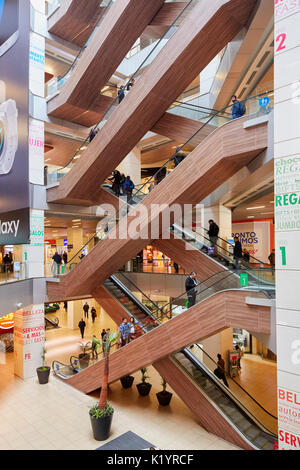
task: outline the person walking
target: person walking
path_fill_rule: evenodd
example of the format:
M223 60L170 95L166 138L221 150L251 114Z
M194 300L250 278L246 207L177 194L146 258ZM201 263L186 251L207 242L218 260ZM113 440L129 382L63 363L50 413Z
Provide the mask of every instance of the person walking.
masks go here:
M196 295L198 291L197 288L197 281L196 279L197 273L193 272L191 272L189 276L187 278L185 284L186 291L188 299L188 308L193 307L191 306L195 305L196 299Z
M52 272L54 276L59 276L60 272L60 267L62 262L62 258L60 254L56 251L53 257L51 258L53 259Z
M121 175L119 171L117 170L116 169L113 173L113 175L110 179L109 177L108 180L112 181L112 186L111 188L112 190L118 198L120 195L120 189Z
M84 313L84 317L88 319L89 317L89 306L87 302L86 301L83 307Z
M125 180L122 186L123 190L123 195L126 195L128 200L129 199L132 197L132 192L135 186L130 177L131 176L126 176Z
M118 91L118 100L119 104L121 103L125 96L125 87L122 85Z
M222 354L217 354L218 361L217 362L217 369L214 370L214 374L221 380L224 382L225 386L229 388L229 385L226 378L225 371L225 363L221 355Z
M96 136L99 130L100 129L94 128L92 128L89 134L89 143L93 142L92 141Z
M274 275L275 269L275 250L274 248L268 257L269 262L270 262L272 273L272 275Z
M97 316L96 310L94 306L93 306L91 310L91 312L92 322L94 323Z
M239 262L242 257L242 247L241 242L240 242L238 237L236 236L235 235L234 240L235 243L233 252L235 263L235 269L239 270L240 268Z
M97 359L98 357L97 348L97 344L95 340L97 339L95 334L94 336L93 334L92 343L92 359Z
M65 251L62 256L64 264L67 264L68 258L67 252Z
M120 330L120 341L121 347L125 346L129 341L130 330L133 325L129 323L128 322L127 318L123 317L122 322L119 328Z
M219 226L215 223L213 219L210 219L209 222L209 226L208 235L210 240L211 246L212 247L214 247L214 252L215 250L215 245L217 245L218 239L219 230Z
M128 342L132 341L132 340L136 339L136 327L137 321L133 318L135 317L131 317L130 320L130 324L131 326L129 332L129 337Z
M80 330L82 339L84 338L84 333L86 325L86 324L83 318L82 318L78 324L78 326Z
M241 117L245 114L246 110L245 104L242 102L238 101L236 95L233 95L232 98L232 119L236 119Z
M236 344L235 349L237 351L238 357L238 369L241 369L241 359L243 355L243 351L242 350L238 344Z

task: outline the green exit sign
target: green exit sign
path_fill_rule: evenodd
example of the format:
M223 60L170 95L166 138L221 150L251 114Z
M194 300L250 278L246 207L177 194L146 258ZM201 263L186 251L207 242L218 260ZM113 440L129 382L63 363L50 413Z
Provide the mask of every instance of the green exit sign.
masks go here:
M249 284L248 279L248 273L241 273L240 276L240 287L248 287Z

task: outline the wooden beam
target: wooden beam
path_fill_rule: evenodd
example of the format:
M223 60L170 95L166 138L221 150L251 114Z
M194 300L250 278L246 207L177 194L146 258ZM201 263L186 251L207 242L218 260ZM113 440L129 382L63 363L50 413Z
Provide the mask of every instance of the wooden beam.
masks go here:
M92 37L70 76L61 88L60 93L48 102L48 114L66 120L73 121L75 108L87 110L91 109L101 90L111 77L126 54L163 4L165 0L117 0L109 9L102 21L100 26Z
M249 16L255 4L255 0L213 0L206 2L200 1L187 16L178 31L175 33L119 106L86 150L84 158L61 180L58 188L48 190L48 202L59 202L68 203L69 198L85 199L96 196L97 189L103 181L152 127L179 95L216 55L239 31ZM91 92L88 88L81 91L82 96L74 94L75 106ZM91 71L90 66L84 75L89 76L89 83L94 85L96 70ZM68 80L68 88L72 89L70 80L78 82L78 72L74 73ZM86 67L85 60L81 60L77 68L77 72ZM66 102L61 94L56 98ZM105 54L105 62L109 61Z
M268 145L268 126L267 122L257 126L253 126L245 129L243 124L249 119L245 117L231 122L229 124L218 129L206 139L170 174L144 198L143 205L147 210L147 214L141 216L133 210L119 222L115 229L110 230L109 236L104 239L68 274L60 280L62 295L68 293L92 291L128 260L132 258L149 243L151 234L151 225L157 224L160 228L159 221L163 214L167 213L173 204L178 204L182 207L185 204L195 205L211 193L240 169L260 154ZM144 234L144 238L134 240L127 229L139 217L140 233ZM152 205L159 205L167 201L169 206L163 206L155 213L151 209ZM161 231L156 238L162 238Z
M245 303L245 297L249 294L244 291L226 291L217 294L198 304L181 314L165 323L113 353L110 359L110 370L109 383L115 382L121 377L136 371L182 349L188 345L198 342L229 327L243 328L249 331L270 334L270 307L251 306ZM102 360L74 376L68 379L68 383L85 393L89 393L100 387L104 370L104 361Z

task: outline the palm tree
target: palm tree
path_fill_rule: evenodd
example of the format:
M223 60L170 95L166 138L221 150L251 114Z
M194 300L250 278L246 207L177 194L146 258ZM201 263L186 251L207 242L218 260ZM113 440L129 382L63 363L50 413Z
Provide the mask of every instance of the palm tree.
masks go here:
M97 407L101 410L106 410L107 406L108 387L109 365L109 358L111 346L111 344L115 342L118 338L119 333L117 331L112 333L108 333L107 336L106 343L104 351L105 357L104 374L103 376L101 389L99 402ZM100 346L103 344L98 339L94 338L93 337L93 341L98 345Z

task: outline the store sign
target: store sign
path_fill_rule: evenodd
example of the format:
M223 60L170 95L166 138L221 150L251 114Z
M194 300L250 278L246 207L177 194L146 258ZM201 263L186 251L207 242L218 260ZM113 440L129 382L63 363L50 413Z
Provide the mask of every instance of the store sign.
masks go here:
M29 209L19 210L0 214L0 245L11 245L24 244L29 243Z
M0 318L0 334L5 333L7 333L9 329L10 330L13 329L14 325L14 313L11 313Z
M31 245L34 246L44 246L44 219L43 212L41 211L37 211L33 210L31 211L30 224L30 235Z
M300 0L275 0L275 18L278 20L289 15L293 13L295 13L300 10Z
M268 264L268 257L271 251L270 234L271 227L270 226L270 221L257 221L248 222L233 222L232 227L232 237L237 236L242 244L242 248L247 250L252 256Z
M300 450L300 437L299 433L300 425L300 392L293 391L280 387L278 389L278 404L279 446L280 450L289 449Z

